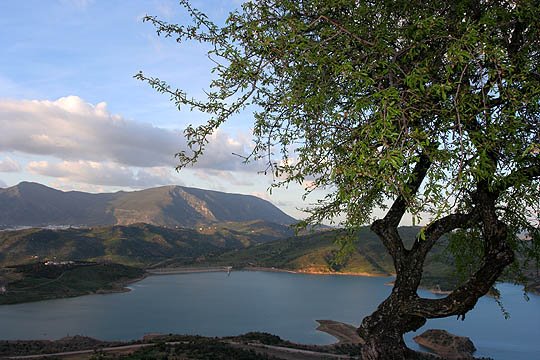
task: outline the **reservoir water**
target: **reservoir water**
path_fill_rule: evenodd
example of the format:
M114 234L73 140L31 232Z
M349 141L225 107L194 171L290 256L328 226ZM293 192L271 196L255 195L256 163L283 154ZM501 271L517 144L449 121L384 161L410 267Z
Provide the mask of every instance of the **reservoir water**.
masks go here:
M139 338L148 333L172 333L217 336L235 335L253 331L271 332L291 341L303 343L328 344L335 341L331 336L315 330L317 319L328 319L358 324L364 316L370 314L389 293L391 288L383 285L391 279L348 276L325 276L264 272L232 272L230 276L225 273L205 273L152 276L130 286L132 292L89 296L14 305L0 306L0 339L55 339L69 335L79 334L107 340L125 340ZM508 284L501 284L502 301L511 318L505 320L495 300L487 297L481 299L474 310L467 315L465 321L448 318L429 321L417 334L429 328L445 329L456 334L470 337L478 349L475 355L503 359L540 359L540 297L531 295L529 302L525 300L519 287ZM406 334L408 345L417 349L411 339L416 334ZM424 291L421 296L434 296Z

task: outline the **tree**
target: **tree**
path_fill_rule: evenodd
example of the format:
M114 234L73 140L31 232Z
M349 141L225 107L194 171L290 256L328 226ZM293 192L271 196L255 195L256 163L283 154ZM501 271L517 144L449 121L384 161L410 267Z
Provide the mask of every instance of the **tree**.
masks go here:
M537 1L458 0L454 1L262 0L244 3L239 11L231 13L224 25L218 26L184 0L180 1L194 21L187 25L168 24L155 17L146 17L161 35L207 43L212 47L208 55L216 63L206 99L197 100L159 80L140 73L135 76L171 97L178 107L187 106L209 114L208 123L185 130L192 152L179 152L180 167L194 162L202 154L209 135L232 116L243 110L253 110L255 148L249 159L265 158L279 185L311 179L316 187L329 189L329 195L310 211L309 223L346 214L345 226L354 229L370 221L372 209L390 204L384 217L373 221L371 226L393 259L397 277L391 294L374 313L363 320L358 331L366 343L362 346L363 359L404 359L412 356L401 335L419 328L427 319L465 315L492 286L509 264L516 264L516 251L521 261L532 256L538 260L540 237L538 226L540 163L540 7ZM470 277L442 299L423 299L417 293L424 261L433 246L445 235L456 240L458 253L478 251ZM396 229L405 213L428 220L409 249L405 246ZM532 241L519 240L524 233L531 235Z

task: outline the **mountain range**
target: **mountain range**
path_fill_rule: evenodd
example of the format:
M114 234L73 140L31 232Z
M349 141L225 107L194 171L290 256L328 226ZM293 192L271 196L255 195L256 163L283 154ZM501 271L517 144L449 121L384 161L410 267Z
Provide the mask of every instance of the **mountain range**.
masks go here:
M113 193L102 193L96 194L77 191L61 191L37 183L22 182L15 186L0 189L0 227L71 225L126 225L140 223L169 227L193 227L225 222L239 222L262 221L285 225L293 224L297 221L269 202L255 196L236 194L179 186L165 186L130 192L121 191Z

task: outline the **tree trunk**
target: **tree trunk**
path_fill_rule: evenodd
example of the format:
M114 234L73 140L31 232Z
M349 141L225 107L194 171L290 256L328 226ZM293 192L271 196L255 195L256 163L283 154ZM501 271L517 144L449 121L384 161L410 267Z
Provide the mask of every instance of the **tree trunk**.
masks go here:
M425 299L418 296L417 291L421 278L423 261L420 252L410 252L406 254L397 271L397 278L391 294L377 309L373 314L365 318L357 331L366 343L361 348L362 360L401 360L418 358L416 353L407 347L403 339L403 334L416 330L425 324L427 319L453 316L464 317L467 312L473 309L478 299L488 291L502 273L505 267L513 261L514 257L513 250L505 243L506 233L506 226L500 222L494 228L494 236L488 239L489 249L484 256L481 266L469 280L457 288L445 298L437 299Z
M477 183L475 192L471 193L472 207L469 213L460 213L450 214L439 219L424 228L410 249L406 249L398 231L398 226L408 206L406 197L402 194L398 196L384 218L374 221L371 228L378 236L392 258L396 273L396 280L390 296L382 302L374 313L363 320L357 331L365 342L361 350L363 360L402 360L416 358L415 353L407 347L403 339L403 334L416 330L425 324L428 319L452 316L464 317L467 312L473 309L479 298L488 292L503 271L514 259L514 253L507 242L508 226L497 217L496 204L501 189L494 189L486 179ZM466 282L455 289L446 297L438 299L427 299L418 297L417 290L420 284L425 258L436 242L444 235L456 229L465 229L475 227L482 229L483 256L479 261L479 267ZM407 185L411 194L416 194L431 165L429 157L422 153ZM495 153L492 158L495 170L497 161Z
M371 229L377 233L393 258L396 271L396 280L390 296L382 302L374 313L364 319L357 331L366 343L361 348L362 360L401 360L417 358L415 352L407 347L403 339L403 334L416 330L425 324L427 319L454 316L463 316L474 307L480 297L487 293L506 267L514 260L514 254L507 242L507 225L498 219L495 212L494 199L483 196L478 203L477 213L465 215L450 215L441 219L425 229L425 240L418 240L409 251L404 248L397 232L397 223L390 227L387 221L375 221ZM475 222L479 217L481 221L485 246L483 258L479 267L469 280L455 289L446 298L436 299L426 299L418 297L417 290L421 280L424 261L427 254L435 242L441 235L459 227L465 227L468 218Z
M414 358L415 352L409 349L406 345L403 339L403 334L412 331L416 330L425 324L426 318L407 314L404 310L411 301L415 301L418 297L416 292L420 282L422 273L421 268L412 268L409 266L401 266L397 273L397 277L391 294L386 300L382 302L374 313L363 320L361 325L357 331L360 336L364 339L365 343L362 347L361 353L363 360L397 359L405 359ZM412 262L408 263L414 266Z
M404 307L406 300L401 299L393 294L383 302L373 314L365 318L358 330L358 334L363 338L365 342L362 346L361 352L363 360L374 360L389 359L393 360L412 359L415 353L407 347L403 339L403 334L407 332L416 330L426 323L426 319L422 317L406 315L400 309Z

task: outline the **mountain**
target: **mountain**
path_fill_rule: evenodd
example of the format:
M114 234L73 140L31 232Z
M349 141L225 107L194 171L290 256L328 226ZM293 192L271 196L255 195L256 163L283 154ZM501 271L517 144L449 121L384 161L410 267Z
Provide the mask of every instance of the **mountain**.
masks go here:
M35 183L22 182L16 186L0 189L0 225L9 226L35 226L87 224L91 225L100 224L114 224L114 218L108 208L107 204L114 199L114 194L92 194L74 191L64 192Z
M100 226L89 228L48 229L36 228L8 231L0 231L0 267L49 260L105 261L145 267L158 264L164 265L170 262L195 262L206 257L219 254L227 250L238 249L290 236L294 233L288 226L257 221L242 223L225 223L193 229L183 228L174 229L147 224Z
M145 223L170 227L191 227L222 222L246 222L260 220L280 224L289 225L295 223L295 219L289 216L267 201L254 196L235 194L177 186L164 186L138 191L94 194L76 191L61 191L36 183L22 182L14 187L0 188L0 227L64 225L127 225L135 223Z

